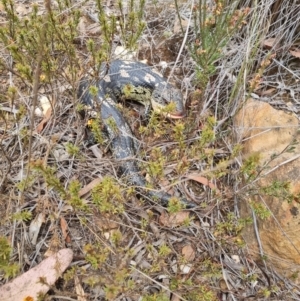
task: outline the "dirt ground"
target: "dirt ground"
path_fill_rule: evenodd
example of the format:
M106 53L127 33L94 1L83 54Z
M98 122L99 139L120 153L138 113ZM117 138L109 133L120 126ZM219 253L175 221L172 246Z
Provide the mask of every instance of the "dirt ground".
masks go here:
M17 275L21 275L61 249L68 248L73 251L73 259L67 270L50 288L45 300L173 300L300 300L299 289L288 279L283 279L268 266L252 260L241 236L241 229L248 221L239 219L237 203L245 197L234 193L243 182L240 168L232 157L232 141L230 124L231 112L237 109L237 99L229 105L226 101L232 92L233 78L237 77L243 61L241 53L248 40L239 34L225 47L224 56L216 65L218 70L204 92L199 90L195 73L197 68L187 46L195 39L194 26L188 24L191 1L178 2L184 31L180 27L174 1L148 1L144 11L146 26L132 55L132 60L143 60L170 79L171 83L182 91L186 102L187 116L184 121L175 121L162 118L146 131L139 130L144 125L142 117L143 109L138 105L122 106L121 110L130 122L135 136L142 146L137 159L143 175L155 189L165 191L179 198L183 196L198 205L194 209L171 212L157 203L138 198L135 192L118 173L119 163L111 156L108 143L91 145L87 141L86 121L79 114L76 93L79 79L91 69L93 62L87 48L89 39L93 39L97 49L103 44L95 1L71 1L61 18L62 23L71 16L69 11L80 11L77 33L73 40L76 50L74 65L78 71L73 79L73 72L59 50L52 54L60 71L51 82L43 81L42 72L38 83L20 77L9 50L1 43L1 63L0 128L0 236L7 238L11 248L10 263L17 263L19 267ZM253 93L276 107L299 113L299 83L284 69L284 65L299 76L299 53L290 32L285 43L294 44L294 54L285 54L283 46L279 45L277 61L267 68L259 89ZM32 1L15 0L15 10L20 19L29 18L32 11ZM117 3L103 0L106 15L118 14ZM273 45L271 29L258 56L263 56ZM209 133L213 127L219 129L215 138L204 144L203 133ZM3 3L0 7L0 23L6 25L9 17ZM38 16L46 13L44 1L34 1L38 6ZM224 170L213 173L215 166L223 161L230 162ZM111 51L123 43L120 35L115 34ZM14 278L5 279L0 267L0 280L3 285ZM151 174L150 165L158 170L158 175ZM52 10L58 8L58 2L52 1ZM258 64L248 73L254 75L258 68ZM241 7L252 6L248 1L243 1ZM217 118L216 122L210 126L211 117ZM278 82L278 71L284 79ZM101 197L97 204L97 192ZM112 52L110 59L117 58ZM12 85L16 91L9 91ZM108 202L101 201L105 196ZM179 146L184 140L184 147Z

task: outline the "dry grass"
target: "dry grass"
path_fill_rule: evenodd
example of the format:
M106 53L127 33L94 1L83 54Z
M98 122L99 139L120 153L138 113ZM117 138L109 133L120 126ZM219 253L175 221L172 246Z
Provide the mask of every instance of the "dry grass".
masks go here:
M18 264L22 273L41 261L44 256L65 247L71 248L75 255L72 267L60 282L51 289L47 300L78 300L74 291L74 274L78 276L87 300L266 300L300 300L300 293L290 280L281 278L273 270L250 259L240 234L243 225L249 221L239 219L237 203L242 200L243 182L242 165L231 136L232 128L231 119L249 95L298 113L299 85L299 59L289 53L290 49L298 49L300 8L296 1L266 0L255 4L251 1L238 1L237 8L251 7L246 24L234 34L222 50L222 54L215 63L216 71L204 88L200 88L195 75L196 63L190 56L187 45L194 42L197 37L193 24L183 33L174 31L177 14L173 1L158 1L147 3L145 11L146 27L138 44L137 59L145 59L156 67L183 91L189 108L189 116L184 122L184 145L180 147L180 137L174 132L175 124L165 120L162 128L154 122L152 131L142 135L136 128L135 133L142 143L141 165L145 172L148 164L163 158L163 173L159 179L152 179L154 185L171 187L170 193L178 196L183 195L198 203L199 207L189 213L181 212L171 215L157 204L139 200L125 182L117 176L118 164L111 157L105 146L89 147L85 140L85 123L78 115L76 93L78 79L91 67L92 61L86 46L88 38L94 39L96 45L102 45L100 30L96 20L96 6L93 1L75 2L61 13L61 23L71 18L70 12L79 9L81 14L78 36L74 37L72 46L76 51L73 58L64 50L51 53L58 65L50 80L45 82L41 80L42 71L38 70L38 56L25 56L32 67L32 78L28 80L20 77L8 48L1 44L0 56L5 65L1 70L0 145L0 214L1 224L0 235L7 238L12 248L11 261ZM90 191L84 194L77 191L98 178L105 180L109 176L111 206L105 210L95 203ZM41 132L35 131L42 118L32 114L42 94L50 99L52 110L50 118ZM259 86L250 91L249 82L257 73L262 62L274 52L277 56L265 67ZM35 244L29 235L30 226L37 217L44 219ZM195 181L187 180L185 176L196 173L209 179L218 191ZM188 20L192 1L178 3L179 11L184 20ZM26 18L31 8L21 1L15 1L21 18ZM140 123L139 114L126 108L125 112L137 128ZM8 16L1 7L0 22L7 24ZM42 14L48 13L41 2L37 1ZM205 142L203 136L211 132L214 136ZM105 8L111 12L118 11L114 5ZM270 46L265 43L270 39L275 39ZM224 168L216 168L224 160ZM79 70L74 76L72 69ZM1 283L8 281L2 276ZM116 42L121 36L115 35ZM62 223L67 222L67 228Z

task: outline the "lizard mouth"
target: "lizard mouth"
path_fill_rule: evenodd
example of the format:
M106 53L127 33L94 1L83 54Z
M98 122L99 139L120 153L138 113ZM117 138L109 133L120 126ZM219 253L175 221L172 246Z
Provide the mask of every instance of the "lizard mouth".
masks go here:
M186 116L185 112L172 112L174 113L169 113L167 116L172 119L180 119L185 117Z

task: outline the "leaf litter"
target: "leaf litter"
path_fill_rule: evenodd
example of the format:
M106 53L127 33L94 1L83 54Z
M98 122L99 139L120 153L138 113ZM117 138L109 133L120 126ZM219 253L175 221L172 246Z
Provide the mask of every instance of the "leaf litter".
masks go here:
M109 289L124 289L117 279L134 280L135 288L129 287L124 294L110 300L140 300L142 294L163 294L166 300L186 300L185 295L191 287L188 280L192 280L200 289L199 296L211 290L216 293L210 300L250 300L252 296L256 296L256 300L264 300L263 289L272 289L271 285L276 286L269 300L286 299L284 295L293 294L285 288L291 288L290 282L280 278L272 269L266 270L247 256L247 252L236 244L237 237L234 232L222 227L226 224L226 215L234 208L233 199L224 194L223 187L215 184L203 172L204 166L196 158L192 163L183 182L195 182L186 189L198 202L199 208L189 211L182 210L176 213L167 212L160 207L135 198L119 180L127 201L126 211L117 215L101 212L97 206L91 203L90 192L102 181L102 177L109 174L116 178L118 166L106 153L93 154L92 150L84 146L83 131L84 123L77 120L70 104L73 100L66 92L67 82L56 83L61 94L58 102L53 105L54 111L49 107L44 114L44 119L34 127L38 134L34 141L34 159L41 158L51 166L56 166L56 175L65 188L73 181L78 180L81 185L79 191L80 198L84 196L90 210L84 212L76 211L71 203L63 202L61 196L51 187L46 185L41 178L20 198L20 191L13 186L22 181L26 173L26 169L23 158L28 152L21 144L17 135L3 136L1 141L10 160L1 162L4 171L11 165L5 189L10 195L0 196L3 224L2 234L17 239L11 243L15 248L12 258L17 258L16 243L24 246L24 255L28 260L19 259L24 270L29 269L25 262L31 262L34 267L0 288L0 296L8 300L18 300L16 296L5 295L8 286L22 298L34 297L37 292L47 292L68 267L73 259L73 251L76 256L74 265L78 267L71 281L66 277L64 281L75 288L78 300L87 300L88 293L103 301ZM139 52L139 58L145 55L152 64L158 64L161 56L170 63L175 61L180 45L176 37L179 33L178 23L173 35L176 13L167 3L159 3L159 16L163 19L157 20L157 7L149 5L149 24L142 45L149 45L144 52ZM79 24L81 47L85 45L87 38L100 32L99 24L93 19L93 12L84 17ZM59 138L54 140L59 146L68 141L81 146L83 160L75 156L56 155L49 143L54 136ZM182 88L190 91L193 85L189 82L182 81L182 77L193 78L194 66L185 52L181 59L182 67L174 77L177 84L183 83L188 86ZM17 227L5 217L4 212L17 212L20 208L24 210L31 209L35 218L27 224L23 222ZM260 87L267 87L263 95L270 97L277 97L283 88L279 86L270 88L274 79L271 71ZM30 108L25 87L16 80L21 94L18 105L23 102ZM66 243L70 248L56 251L47 259L42 258L49 250L44 242L52 245L53 249L61 249ZM28 16L28 5L16 0L19 15ZM175 167L170 163L170 171L160 183L167 187ZM9 108L8 114L18 114L17 110L7 102L1 109ZM264 40L264 46L269 49L275 47L272 38ZM291 56L298 58L298 48L294 47L288 50ZM74 240L69 234L76 229L80 234L78 240ZM42 204L37 200L40 193L45 201L44 211L40 211ZM171 191L175 193L183 189L180 185L173 186ZM21 233L28 233L31 240L28 244ZM203 105L212 111L211 99ZM188 14L186 5L182 11L185 21ZM20 132L28 123L25 118L23 124L18 130ZM219 89L226 85L227 81L220 81ZM94 6L89 1L87 8L95 10ZM165 46L155 50L155 43ZM62 287L62 294L72 295ZM299 93L295 85L294 98ZM170 67L163 69L168 76ZM28 279L32 282L28 285L23 286ZM233 60L239 61L241 57L236 56ZM174 287L174 279L180 282ZM238 53L238 43L235 49L231 49ZM233 179L229 177L224 180L229 182ZM155 144L157 140L148 139ZM32 245L40 246L36 250ZM48 148L44 146L48 140ZM114 281L116 286L110 286Z

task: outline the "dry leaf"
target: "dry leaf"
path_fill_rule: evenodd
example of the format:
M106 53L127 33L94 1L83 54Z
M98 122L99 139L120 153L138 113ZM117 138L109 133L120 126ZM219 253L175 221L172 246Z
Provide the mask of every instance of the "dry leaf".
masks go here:
M98 178L97 178L92 181L84 187L79 191L79 196L81 197L86 194L90 191L96 186L101 183L103 179L100 177Z
M190 264L186 264L184 265L180 265L179 268L182 274L189 274L192 268L192 265Z
M51 106L50 100L45 96L42 96L40 100L40 102L43 112L44 117L43 119L38 125L36 129L37 133L41 133L41 132L44 128L47 123L50 119L52 114L52 106L54 105L54 101Z
M99 35L101 32L101 28L99 24L97 23L93 24L90 24L89 27L88 25L86 31L88 36L89 36L92 35L90 36Z
M277 91L276 90L275 88L271 88L266 90L265 90L260 93L260 96L263 96L275 94L273 92Z
M93 221L94 225L96 225L99 229L107 231L110 230L119 228L119 223L109 218L110 217L101 216L101 218L99 218L95 216L93 216Z
M216 190L216 192L220 192L216 186L206 178L197 174L188 174L186 177L189 179L196 181L199 183L209 187L210 188Z
M55 158L57 162L62 162L68 160L70 158L70 154L68 153L66 149L67 149L66 145L57 144L53 150L52 151Z
M54 255L44 260L39 264L25 273L16 278L9 283L4 285L0 289L0 301L18 301L31 300L36 301L41 294L46 294L51 286L52 286L67 268L72 261L73 257L73 251L70 249L62 249Z
M71 238L69 234L69 230L68 225L65 219L66 218L61 217L60 219L60 223L62 234L63 237L66 243L70 243L71 242Z
M300 58L300 50L295 50L297 51L293 50L291 50L289 51L291 55L295 57Z
M89 148L93 153L96 158L101 159L103 158L103 154L101 150L99 148L97 144L95 145L94 145Z
M80 16L79 22L77 28L77 29L79 33L81 38L87 37L86 36L86 25L87 21L85 17L83 15L81 18Z
M185 260L189 261L190 262L194 260L195 258L195 251L192 247L191 245L187 245L183 247L181 253L182 251L182 254Z
M228 287L225 280L224 279L220 279L219 282L219 286L221 290L221 291L225 292L228 291Z
M40 100L40 104L42 108L43 114L46 115L47 111L50 109L52 109L51 103L49 99L49 98L44 95L40 98L39 102Z
M73 206L66 204L62 206L61 211L62 212L72 212L74 210Z
M172 195L176 194L175 193L175 192L172 186L170 186L170 182L168 180L164 179L162 179L159 183L160 187L169 194Z
M29 237L33 245L36 245L38 235L42 224L45 220L45 217L43 213L39 213L35 218L30 224L29 229Z
M0 109L2 111L4 111L15 114L19 114L19 110L14 108L7 107L1 106Z
M21 16L25 16L29 14L31 10L31 6L29 4L25 4L18 2L17 6L16 4L15 10L17 14L17 15Z
M178 296L173 294L171 298L171 301L180 301L183 299Z
M189 20L181 19L181 24L180 26L180 21L177 16L174 25L173 30L174 34L182 33L181 32L181 26L182 26L184 31L186 31L187 28L189 24Z
M182 211L175 213L169 214L164 211L163 211L159 219L160 224L167 227L174 227L182 225L189 217L190 213L187 211Z
M270 38L263 41L263 46L266 48L270 49L274 47L276 39L274 38Z
M74 278L76 294L77 294L77 300L80 301L87 301L86 296L85 298L85 293L80 283L78 276L75 274Z
M44 118L43 119L38 125L36 129L37 133L41 133L41 132L44 128L47 123L50 119L52 113L52 109L50 107L46 113Z
M46 250L46 252L44 253L44 257L47 258L54 255L56 252L54 250L50 249Z
M239 256L237 255L232 255L231 257L237 265L238 264L241 262L241 261Z

